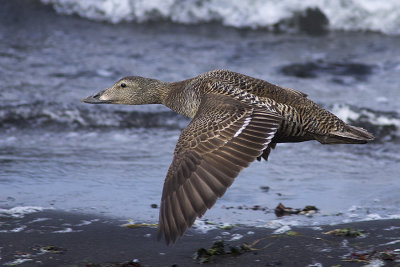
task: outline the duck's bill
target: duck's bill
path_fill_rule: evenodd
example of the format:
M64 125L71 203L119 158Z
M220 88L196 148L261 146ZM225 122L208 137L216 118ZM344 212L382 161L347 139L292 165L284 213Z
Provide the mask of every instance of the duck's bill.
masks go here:
M110 100L101 100L100 97L104 91L102 91L94 95L90 96L87 97L81 100L82 102L92 104L110 104L113 102Z

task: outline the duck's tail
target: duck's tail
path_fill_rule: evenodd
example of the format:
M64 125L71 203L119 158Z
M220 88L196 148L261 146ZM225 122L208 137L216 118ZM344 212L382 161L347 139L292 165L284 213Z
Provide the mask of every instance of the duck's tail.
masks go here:
M364 144L370 141L374 140L374 136L366 130L360 127L353 126L349 125L346 124L343 131L333 131L328 134L329 135L319 136L315 136L316 140L317 140L321 143L326 144Z

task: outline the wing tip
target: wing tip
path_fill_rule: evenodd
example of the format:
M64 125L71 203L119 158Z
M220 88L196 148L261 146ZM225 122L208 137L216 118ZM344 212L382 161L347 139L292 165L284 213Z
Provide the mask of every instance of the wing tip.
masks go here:
M178 239L178 238L183 236L184 235L177 232L178 233L167 234L166 232L159 228L158 230L157 237L157 241L160 242L161 242L162 239L164 239L167 246L174 245Z

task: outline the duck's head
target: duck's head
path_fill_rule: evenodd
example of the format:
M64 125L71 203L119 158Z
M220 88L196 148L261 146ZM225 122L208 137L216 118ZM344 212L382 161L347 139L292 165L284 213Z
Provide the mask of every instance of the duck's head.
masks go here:
M82 102L93 104L122 104L131 105L152 104L156 104L161 103L160 95L160 91L163 85L163 82L154 79L150 79L137 76L130 76L122 78L113 85L105 90L99 92L93 95L86 98L82 99Z

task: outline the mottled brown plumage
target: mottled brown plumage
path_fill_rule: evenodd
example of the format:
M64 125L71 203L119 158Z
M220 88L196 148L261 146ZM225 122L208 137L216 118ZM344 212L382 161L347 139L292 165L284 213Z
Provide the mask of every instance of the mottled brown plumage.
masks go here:
M217 199L222 196L242 169L246 167L256 159L268 159L269 153L280 142L300 142L310 140L316 140L324 144L345 143L361 144L373 140L373 136L364 129L349 125L308 99L306 94L293 89L277 86L262 80L226 70L215 70L184 81L170 83L134 76L125 77L117 82L111 87L93 96L83 99L84 102L93 104L102 103L127 104L135 105L156 103L165 105L175 111L192 119L191 123L182 131L176 146L172 163L167 173L162 194L159 221L159 237L164 236L167 243L174 242L193 224L196 218L201 216L214 205Z

